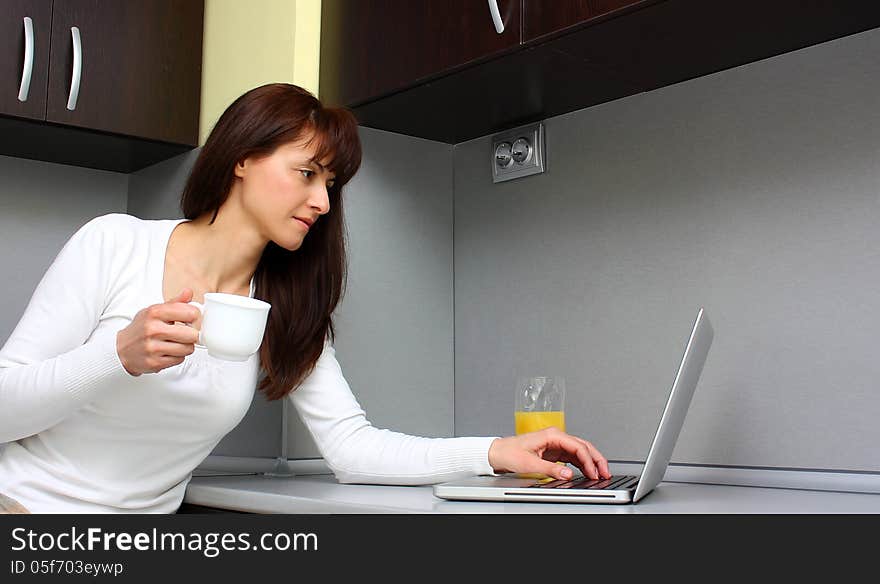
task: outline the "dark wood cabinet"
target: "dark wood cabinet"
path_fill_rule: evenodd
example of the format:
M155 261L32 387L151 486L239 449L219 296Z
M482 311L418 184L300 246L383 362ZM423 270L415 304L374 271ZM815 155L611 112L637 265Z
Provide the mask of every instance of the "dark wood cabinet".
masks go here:
M498 33L492 17L491 2L468 0L323 0L320 75L320 98L328 104L354 107L383 98L396 92L433 81L521 49L523 45L604 17L610 17L624 9L658 0L497 0L498 15L503 22L503 31Z
M52 122L132 136L193 146L197 144L200 100L203 5L202 1L160 0L126 0L122 2L102 0L56 0L54 6L46 119ZM73 110L68 109L74 61L74 47L72 31L79 30L81 63L77 101Z
M440 12L435 2L376 0L323 0L319 98L330 104L351 107L361 125L453 144L602 103L745 64L880 26L880 3L857 0L712 0L518 0L500 5L521 28L519 39L493 45L480 41L466 48L451 45L472 42L480 12L488 12L487 1L439 2L443 5L467 5L474 14L463 21L453 7Z
M4 55L0 56L0 154L23 157L123 172L131 172L198 146L204 0L3 0L12 6L0 15L0 26L9 42ZM24 17L30 13L34 31L34 63L28 100L20 103L18 96L25 51Z
M707 2L699 0L666 0L639 5L639 9L574 33L553 38L546 43L547 47L595 65L610 69L638 83L643 91L648 91L871 29L880 26L880 3L855 0L775 0L771 2L748 0Z
M500 33L495 29L489 5L485 0L323 0L320 79L320 97L329 103L351 105L374 99L488 57L520 46L520 0L496 0L504 28Z
M0 18L0 114L5 114L41 120L45 118L51 23L52 19L52 0L5 0L3 4L4 15Z
M653 0L522 0L523 42L529 42L551 34L563 32L577 26L596 22L596 19L603 17L619 16L619 11L626 8L630 8Z

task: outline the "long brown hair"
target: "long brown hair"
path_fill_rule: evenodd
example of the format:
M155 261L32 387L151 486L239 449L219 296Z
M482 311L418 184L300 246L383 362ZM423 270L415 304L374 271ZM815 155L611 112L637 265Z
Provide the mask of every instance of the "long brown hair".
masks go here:
M334 185L328 189L330 209L311 229L298 250L289 251L272 242L267 243L255 273L255 297L272 304L259 356L265 375L257 387L271 400L279 399L295 389L312 371L323 349L325 339L334 339L332 315L344 292L346 275L345 228L343 219L342 188L358 170L361 160L361 148L355 116L346 108L325 108L313 94L295 85L276 83L254 88L237 98L221 115L204 144L185 185L180 203L184 218L192 220L213 211L212 224L233 185L235 164L247 158L267 156L282 144L298 140L317 140L315 160L322 161L329 156L328 169L335 173Z

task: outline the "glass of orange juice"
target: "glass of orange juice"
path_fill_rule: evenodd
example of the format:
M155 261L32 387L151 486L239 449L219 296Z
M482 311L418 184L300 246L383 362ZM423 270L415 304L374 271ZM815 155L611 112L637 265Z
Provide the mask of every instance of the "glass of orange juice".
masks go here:
M565 379L560 376L535 376L519 378L516 385L514 419L515 417L515 431L517 435L535 431L554 426L561 430L566 431L564 411L565 393ZM539 473L520 473L520 478L550 479L546 475Z

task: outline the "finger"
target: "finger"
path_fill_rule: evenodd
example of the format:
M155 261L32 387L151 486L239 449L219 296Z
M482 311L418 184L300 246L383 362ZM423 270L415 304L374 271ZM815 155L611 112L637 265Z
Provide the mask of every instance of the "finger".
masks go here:
M584 444L570 435L558 431L549 433L549 439L555 447L563 450L569 461L577 465L584 475L592 479L598 479L599 475L598 470L588 449Z
M171 357L173 358L184 357L193 353L195 349L195 344L191 343L185 343L162 341L156 341L149 345L151 351L156 354L161 358Z
M186 303L192 300L193 294L193 290L185 287L173 298L167 301L166 303L173 303L182 302Z
M161 341L184 344L194 344L198 343L199 337L199 331L192 327L185 325L177 325L162 323L156 328L156 332L152 338L157 341Z
M594 445L587 440L587 447L591 455L592 459L596 465L600 473L603 478L610 478L611 474L608 465L608 461Z
M533 465L529 465L530 468L525 472L530 473L539 473L561 480L569 480L573 475L570 469L564 465L538 458Z
M169 302L164 304L158 304L153 306L149 316L156 318L166 323L171 324L175 322L193 323L201 316L201 312L197 307L181 302L173 303Z
M576 466L582 473L586 477L593 479L601 478L598 470L596 467L584 462L584 458L576 453L572 453L565 451L560 451L555 457L559 462L570 463Z
M601 453L592 443L574 435L570 435L571 437L580 442L587 448L591 456L599 471L602 478L609 478L611 475L607 460Z
M608 465L607 459L603 456L593 444L575 435L568 434L569 437L577 441L587 448L587 450L599 473L601 478L609 478L611 475ZM576 461L568 461L572 463Z

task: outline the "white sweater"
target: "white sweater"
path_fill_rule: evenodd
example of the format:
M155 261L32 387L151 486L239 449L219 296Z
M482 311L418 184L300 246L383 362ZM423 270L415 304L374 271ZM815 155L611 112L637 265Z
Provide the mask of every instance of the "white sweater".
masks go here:
M32 512L71 513L136 512L174 513L182 501L193 470L209 455L218 442L242 420L254 397L259 369L258 353L243 363L217 360L200 347L181 364L156 373L132 377L123 367L116 352L116 333L130 323L139 310L164 301L162 290L165 254L172 229L185 219L143 220L124 214L109 214L90 220L68 240L38 285L22 317L0 352L0 442L9 442L0 454L0 493L13 497ZM494 472L488 462L488 449L494 437L423 438L376 428L369 423L342 374L332 346L326 345L313 373L289 397L332 471L341 482L423 484Z

